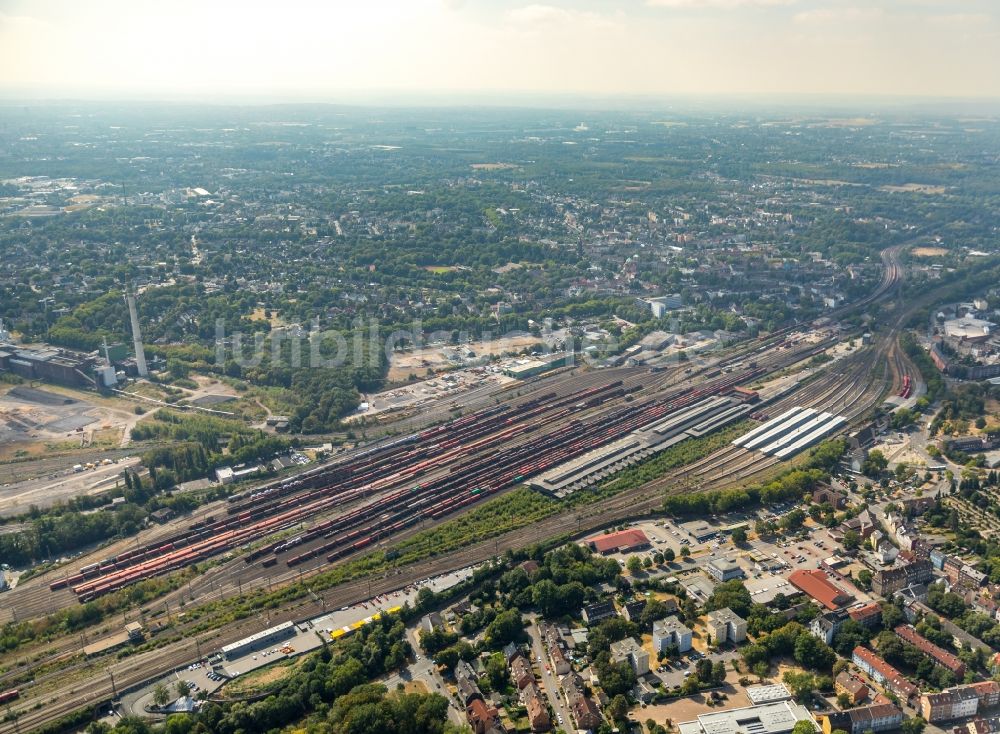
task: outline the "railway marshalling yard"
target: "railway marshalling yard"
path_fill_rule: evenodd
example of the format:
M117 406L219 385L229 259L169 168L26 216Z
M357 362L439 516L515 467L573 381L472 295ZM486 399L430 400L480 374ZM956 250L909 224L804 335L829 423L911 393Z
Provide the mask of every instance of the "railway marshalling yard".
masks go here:
M147 578L178 578L169 593L124 611L124 620L142 620L154 632L152 648L121 660L82 660L83 638L62 637L7 655L0 687L21 686L20 721L0 725L0 731L27 730L78 708L108 700L114 690L130 688L276 623L316 616L319 610L353 604L544 539L587 533L658 510L665 492L694 491L755 481L782 462L778 457L727 444L695 462L596 502L564 504L531 524L496 533L409 563L387 561L364 575L345 574L341 583L332 584L329 574L371 551L387 550L545 472L716 398L737 409L746 395L735 388L754 384L763 400L752 409L774 417L798 405L842 416L854 426L913 370L896 348L894 329L888 329L870 346L841 351L835 369L817 369L799 381L787 377L842 341L833 330L789 329L733 350L713 363L695 367L682 362L656 373L645 367L570 369L524 381L514 388L500 385L449 398L457 408L443 424L440 406L432 406L407 424L411 434L390 436L343 453L331 462L303 474L242 492L235 500L202 507L192 515L83 556L24 582L4 596L7 619L30 620L90 599L100 600ZM892 250L886 252L883 283L860 306L891 295L900 273ZM262 599L270 591L301 581L303 590L314 580L325 580L315 588L265 610ZM214 625L211 610L233 609L236 603L246 612L239 621ZM120 627L109 622L85 633L92 640Z

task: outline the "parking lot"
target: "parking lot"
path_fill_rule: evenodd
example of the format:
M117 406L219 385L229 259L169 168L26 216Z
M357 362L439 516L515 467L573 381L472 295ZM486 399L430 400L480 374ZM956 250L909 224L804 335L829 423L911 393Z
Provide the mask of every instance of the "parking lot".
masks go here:
M672 662L657 663L655 659L649 660L653 675L661 680L667 689L682 685L685 679L693 674L698 660L705 658L714 663L722 660L727 667L727 676L735 676L731 669L731 660L739 658L739 653L734 649L728 649L713 653L704 654L694 650L684 654L680 659Z

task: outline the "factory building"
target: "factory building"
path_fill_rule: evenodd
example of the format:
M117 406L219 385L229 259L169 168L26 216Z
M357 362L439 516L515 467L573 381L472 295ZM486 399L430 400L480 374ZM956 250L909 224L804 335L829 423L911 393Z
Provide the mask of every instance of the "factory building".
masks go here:
M92 387L96 384L94 373L95 361L91 356L52 347L45 347L34 349L0 349L0 369L7 370L28 380L44 380L69 386Z

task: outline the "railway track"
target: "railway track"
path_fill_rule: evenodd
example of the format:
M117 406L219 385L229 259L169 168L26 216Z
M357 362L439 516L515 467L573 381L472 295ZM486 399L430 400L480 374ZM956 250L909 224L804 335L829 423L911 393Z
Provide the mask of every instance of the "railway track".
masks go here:
M319 597L324 604L353 603L374 594L385 593L420 578L483 560L507 548L519 548L542 539L561 536L568 531L572 534L586 533L603 526L655 510L662 501L662 495L648 484L627 491L582 511L564 510L529 526L506 534L499 538L474 544L455 552L399 569L396 574L385 578L348 582L326 592ZM62 714L107 698L111 692L111 685L98 676L71 688L65 687L45 702L27 701L16 710L21 714L20 724L33 728ZM121 688L137 682L148 674L168 670L194 658L195 638L175 643L146 657L137 656L112 667ZM882 285L868 297L854 306L867 305L891 290L899 276L891 248L883 253L886 269ZM246 635L248 626L244 623L215 634L212 644L223 644ZM664 386L677 375L664 375L649 379L635 375L636 382ZM248 580L243 590L260 588L274 580L259 576ZM295 614L301 617L303 612L300 604L293 610L282 611L270 621L280 621L283 616ZM767 356L767 367L775 366L783 360ZM878 396L859 402L859 413ZM297 578L306 580L311 572L298 571ZM287 581L297 574L286 572L279 577ZM419 532L420 528L408 528L404 534ZM591 378L597 381L614 373L606 370L601 378ZM758 346L753 345L745 354L754 354ZM14 731L13 726L5 726L0 731ZM32 706L36 703L43 703L39 709Z

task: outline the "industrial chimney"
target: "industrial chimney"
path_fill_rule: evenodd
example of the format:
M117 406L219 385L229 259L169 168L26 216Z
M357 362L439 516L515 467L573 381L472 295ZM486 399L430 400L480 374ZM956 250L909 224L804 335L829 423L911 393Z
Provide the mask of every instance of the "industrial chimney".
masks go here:
M139 323L134 296L126 288L126 301L128 306L131 324L137 370L140 377L148 377L148 371L143 348Z

